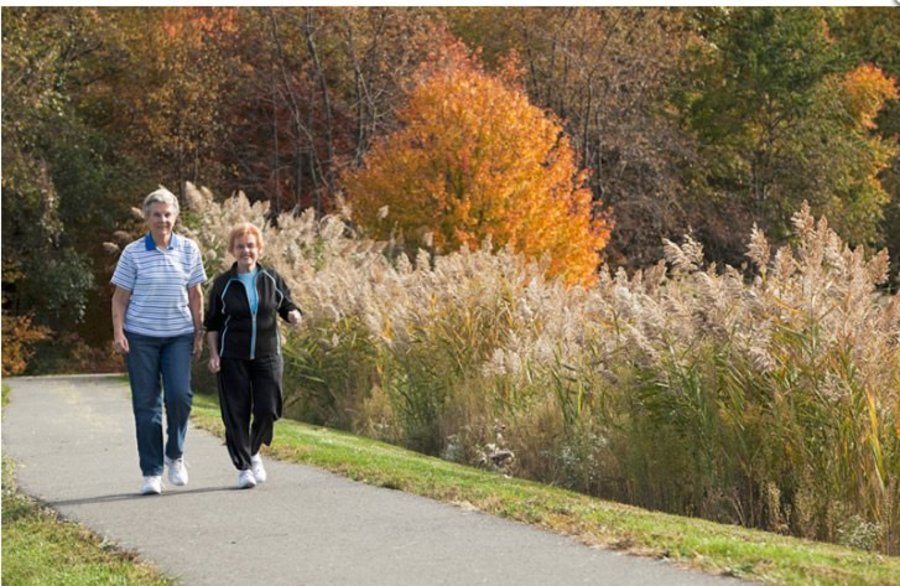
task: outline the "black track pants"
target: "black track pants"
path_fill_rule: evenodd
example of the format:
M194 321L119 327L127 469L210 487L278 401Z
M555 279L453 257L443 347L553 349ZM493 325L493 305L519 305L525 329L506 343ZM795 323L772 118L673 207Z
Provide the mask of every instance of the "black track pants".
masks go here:
M222 418L225 426L227 449L234 465L239 470L251 469L251 455L258 453L262 444L271 445L274 423L282 414L282 380L283 362L279 353L250 360L222 358L220 371L217 377Z

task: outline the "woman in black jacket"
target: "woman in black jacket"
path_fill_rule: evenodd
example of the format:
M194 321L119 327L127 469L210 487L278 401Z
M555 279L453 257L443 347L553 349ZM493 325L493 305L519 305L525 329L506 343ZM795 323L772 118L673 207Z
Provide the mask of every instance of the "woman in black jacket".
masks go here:
M234 226L229 236L229 250L236 260L231 268L214 279L204 323L210 352L209 370L217 375L222 418L225 425L227 449L234 465L239 471L238 488L251 488L266 480L267 476L259 451L262 444L271 445L274 423L282 414L282 371L281 342L277 324L278 315L292 324L299 325L301 313L294 303L282 277L273 269L257 264L264 247L262 234L254 224L245 223Z

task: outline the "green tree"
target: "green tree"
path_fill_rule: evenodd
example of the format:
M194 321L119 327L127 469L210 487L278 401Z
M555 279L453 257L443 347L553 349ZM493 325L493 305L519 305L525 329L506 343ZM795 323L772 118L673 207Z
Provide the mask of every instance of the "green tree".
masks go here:
M900 79L900 14L893 8L836 8L831 15L829 22L840 45L856 61L873 64L893 79ZM879 177L883 186L890 196L890 202L885 206L882 230L891 258L894 275L900 272L900 154L895 154L890 164L882 170ZM875 120L878 135L890 143L897 144L900 139L900 99L895 98L888 101ZM893 283L894 288L900 287L900 281Z
M878 137L864 118L858 115L853 95L859 88L860 77L854 77L855 64L833 40L823 9L732 9L724 8L699 11L697 23L702 40L695 50L698 64L691 85L681 96L687 126L696 134L705 166L688 177L695 191L719 211L720 224L709 222L699 227L700 235L716 257L739 263L742 244L754 221L776 240L789 237L789 218L804 199L810 202L816 214L826 215L841 235L852 243L878 244L881 240L879 229L888 195L874 177L885 165L893 149ZM890 93L882 83L873 84L876 112Z
M80 11L30 8L21 9L3 8L3 170L3 232L4 296L8 311L18 314L34 313L37 323L70 326L80 321L85 312L87 292L93 284L89 261L84 254L67 244L65 227L61 212L61 196L54 180L49 146L59 130L71 124L73 115L69 84L78 74L81 56L97 47L90 31L95 14ZM47 265L48 259L65 259L75 270L50 275Z
M109 111L98 98L111 86L125 64L118 59L122 44L113 12L87 8L3 8L3 175L2 224L4 313L18 322L77 335L88 344L99 348L109 335L109 309L105 286L112 263L102 248L134 203L134 193L148 176L125 155L120 133L109 127Z

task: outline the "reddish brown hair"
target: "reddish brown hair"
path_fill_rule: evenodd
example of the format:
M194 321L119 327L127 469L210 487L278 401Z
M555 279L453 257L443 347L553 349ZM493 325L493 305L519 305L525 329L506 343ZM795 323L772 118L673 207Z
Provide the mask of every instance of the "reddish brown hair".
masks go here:
M249 234L251 234L255 236L258 249L261 254L264 247L264 242L263 237L259 229L253 223L242 223L233 227L230 232L228 242L228 251L233 252L236 240Z

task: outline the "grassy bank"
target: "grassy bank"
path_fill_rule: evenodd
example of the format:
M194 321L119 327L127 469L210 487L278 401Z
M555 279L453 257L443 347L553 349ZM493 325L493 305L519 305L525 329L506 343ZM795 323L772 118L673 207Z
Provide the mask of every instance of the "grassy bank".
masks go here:
M30 585L63 584L68 585L120 584L137 585L166 585L175 583L160 574L158 570L129 553L119 550L78 524L61 519L55 512L42 506L16 489L13 462L3 457L2 472L2 580L3 584ZM9 388L3 384L2 401L4 408L8 402Z
M848 548L699 520L658 513L587 497L576 493L431 458L401 448L332 430L282 419L277 426L276 441L268 453L270 457L317 466L361 482L408 492L501 516L572 536L584 543L609 547L637 554L667 558L681 565L709 572L774 583L793 584L896 584L900 573L900 559ZM199 396L195 398L194 423L220 436L224 435L215 398Z

